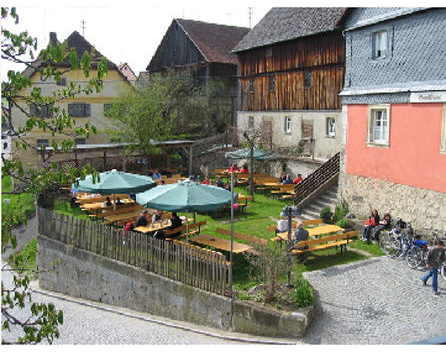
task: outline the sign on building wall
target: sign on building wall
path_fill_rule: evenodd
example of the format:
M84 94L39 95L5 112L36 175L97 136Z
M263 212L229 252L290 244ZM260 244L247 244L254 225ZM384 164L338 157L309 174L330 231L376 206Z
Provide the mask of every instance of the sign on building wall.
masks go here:
M446 91L429 91L425 92L421 92L411 93L410 96L410 102L413 103L425 103L442 102L446 102Z

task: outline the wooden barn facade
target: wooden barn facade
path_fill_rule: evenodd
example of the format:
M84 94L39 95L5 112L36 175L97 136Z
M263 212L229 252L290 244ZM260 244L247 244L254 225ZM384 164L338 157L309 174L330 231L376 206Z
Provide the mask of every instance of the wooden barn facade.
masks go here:
M344 74L344 41L341 32L331 33L302 38L265 47L257 48L239 54L242 100L241 110L253 111L292 110L341 110L341 105L338 93L342 90Z
M231 125L236 116L237 106L237 55L231 52L232 48L248 33L249 29L240 27L222 25L183 19L174 19L168 29L146 69L145 76L175 70L191 76L202 84L207 84L212 80L217 81L220 87L219 95L214 101L222 106L221 112L226 114L227 124Z
M232 51L238 54L240 90L240 108L237 119L238 129L261 128L271 148L292 148L305 145L303 154L321 159L327 159L340 150L344 122L341 101L338 95L343 88L345 59L345 45L339 22L345 8L273 8Z

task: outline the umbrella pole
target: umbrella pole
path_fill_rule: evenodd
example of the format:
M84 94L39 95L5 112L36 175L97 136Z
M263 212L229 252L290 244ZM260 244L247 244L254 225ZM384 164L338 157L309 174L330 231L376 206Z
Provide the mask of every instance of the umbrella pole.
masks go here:
M233 288L232 290L233 283L232 279L233 259L233 231L234 211L234 173L231 173L231 212L230 233L230 294L231 302L232 304L233 296Z
M186 209L186 242L188 242L189 227L188 226L188 212Z
M113 210L116 210L116 199L115 201L116 194L114 194L112 195L113 199Z

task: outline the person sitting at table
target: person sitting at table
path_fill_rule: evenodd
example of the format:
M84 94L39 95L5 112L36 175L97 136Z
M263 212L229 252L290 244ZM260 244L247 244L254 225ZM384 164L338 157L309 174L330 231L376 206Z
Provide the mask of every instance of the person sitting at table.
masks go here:
M287 232L288 230L288 221L287 219L283 213L280 214L281 218L277 223L277 233Z
M124 229L125 232L133 231L135 227L135 221L129 221L125 224Z
M303 179L301 175L302 174L298 174L296 178L293 180L293 184L297 184L301 182Z
M125 203L121 200L120 199L118 196L115 201L115 205L121 205Z
M240 169L240 173L249 173L248 167L247 163L244 163L242 166L241 171Z
M279 182L282 183L286 180L287 176L287 175L284 171L279 178Z
M112 201L111 203L110 197L106 197L106 201L103 203L103 207L108 207L112 206Z
M157 222L161 222L163 218L162 216L162 212L161 210L157 210L155 214L152 217L152 224L156 223Z
M182 221L180 217L178 216L176 212L172 212L172 214L170 220L171 220L171 224L168 229L171 230L175 229L182 226ZM178 233L171 234L168 236L173 237L180 235L181 232L176 232Z
M293 184L293 181L290 174L287 174L286 178L282 183L283 185L288 184Z
M162 175L160 174L158 169L157 168L153 174L152 173L152 178L153 180L157 180L162 179Z
M207 185L211 185L211 182L209 177L205 177L204 182L203 180L202 184Z
M309 239L309 234L308 230L304 229L303 224L300 220L296 225L296 230L293 234L294 242L293 247L296 249L307 249L308 247L306 244L303 248L298 248L297 245L300 241L304 241ZM299 260L304 261L305 257L305 253L301 253L299 257Z
M230 167L229 171L230 173L239 172L239 169L236 163L235 163Z
M222 178L217 178L216 182L216 186L218 187L225 188L225 185L221 179Z
M149 222L148 221L147 219L149 214L148 211L149 210L144 210L138 217L136 221L135 229L136 228L140 226L147 226Z

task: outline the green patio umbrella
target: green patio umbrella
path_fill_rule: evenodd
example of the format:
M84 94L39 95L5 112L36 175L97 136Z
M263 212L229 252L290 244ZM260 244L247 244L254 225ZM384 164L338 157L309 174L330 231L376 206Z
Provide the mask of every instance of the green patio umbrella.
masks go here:
M273 152L264 150L262 149L254 148L253 152L253 156L255 160L263 160L273 158L278 158L279 156L278 154ZM249 147L244 149L240 149L235 151L227 152L225 155L226 158L235 159L246 159L250 158L250 151Z
M219 187L208 185L198 184L190 180L185 180L177 183L165 185L160 185L150 190L136 194L136 202L146 207L160 210L180 212L186 212L186 236L188 241L188 212L204 212L216 210L222 206L231 202L231 192Z
M103 195L116 194L125 194L142 192L155 186L156 184L150 177L142 175L122 172L121 172L114 169L110 171L99 173L99 179L93 180L93 175L89 175L83 180L78 180L78 187L73 183L72 188L85 192L98 193Z
M250 186L249 185L250 194L254 199L253 176L253 164L254 160L258 161L262 161L267 159L280 158L280 155L274 152L261 149L257 148L252 148L252 155L253 157L251 161L251 148L247 148L229 152L228 151L225 155L226 158L235 159L250 159L250 166L249 170L250 176L249 180Z

